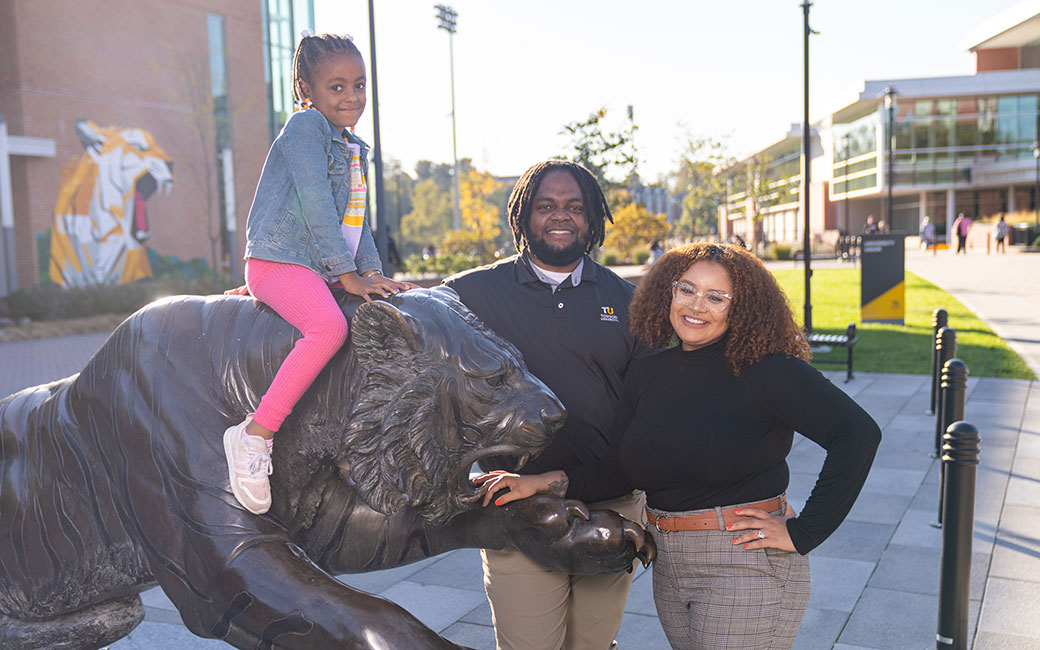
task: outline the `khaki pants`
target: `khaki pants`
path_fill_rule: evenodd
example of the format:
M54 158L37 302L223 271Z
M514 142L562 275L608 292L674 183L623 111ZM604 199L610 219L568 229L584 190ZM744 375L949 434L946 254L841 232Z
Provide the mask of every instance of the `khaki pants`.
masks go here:
M502 550L482 550L485 589L491 606L498 650L607 650L618 632L634 573L626 572L610 575L572 575L547 570L515 549L509 548ZM620 498L588 505L592 509L608 509L645 526L645 495L640 491Z

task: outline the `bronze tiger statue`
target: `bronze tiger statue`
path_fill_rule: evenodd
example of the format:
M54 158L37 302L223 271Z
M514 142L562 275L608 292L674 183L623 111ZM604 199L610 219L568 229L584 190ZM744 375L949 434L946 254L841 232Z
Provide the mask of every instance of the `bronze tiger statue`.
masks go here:
M574 573L616 572L653 558L653 541L636 525L609 511L590 511L579 502L540 496L498 508L482 508L468 474L474 462L494 456L516 456L518 464L543 449L565 416L558 399L526 369L517 349L484 327L448 288L407 291L388 300L361 304L344 293L339 301L352 320L350 337L288 418L274 448L273 505L267 516L244 511L230 492L222 443L222 431L252 411L300 334L263 305L248 297L174 297L148 305L121 324L78 375L10 395L0 405L0 648L100 648L128 634L144 616L138 593L158 583L194 634L221 639L238 648L387 648L417 650L459 647L434 633L398 605L339 583L331 575L391 568L458 548L514 546L545 565Z

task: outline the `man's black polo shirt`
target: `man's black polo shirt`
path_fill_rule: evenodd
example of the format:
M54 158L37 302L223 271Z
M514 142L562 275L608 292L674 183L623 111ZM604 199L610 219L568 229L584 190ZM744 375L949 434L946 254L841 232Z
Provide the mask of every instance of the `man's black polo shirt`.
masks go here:
M567 421L548 448L523 468L522 473L539 473L605 457L616 405L622 389L624 373L637 352L637 345L628 330L628 308L634 288L631 284L585 256L580 283L575 288L569 277L554 291L534 274L523 256L515 256L491 265L464 272L446 279L444 283L456 291L464 302L485 324L520 350L530 371L541 380L560 398L568 412Z

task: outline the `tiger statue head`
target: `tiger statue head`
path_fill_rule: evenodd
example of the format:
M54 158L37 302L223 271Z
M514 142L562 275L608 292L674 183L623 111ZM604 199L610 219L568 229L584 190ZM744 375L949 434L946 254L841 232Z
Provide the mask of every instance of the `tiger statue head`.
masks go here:
M49 276L53 282L64 287L106 284L121 284L153 276L143 242L150 236L146 207L147 200L160 188L168 193L172 185L172 162L168 154L158 146L149 132L138 128L100 127L91 121L81 119L75 124L76 132L86 151L69 172L63 175L56 206L50 244Z

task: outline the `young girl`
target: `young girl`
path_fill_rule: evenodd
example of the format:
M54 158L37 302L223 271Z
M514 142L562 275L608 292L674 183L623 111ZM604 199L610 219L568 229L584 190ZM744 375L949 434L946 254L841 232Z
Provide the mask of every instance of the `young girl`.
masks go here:
M269 151L248 217L245 278L249 293L269 306L303 334L277 372L255 413L225 431L224 442L232 491L243 507L256 514L266 513L271 503L269 480L273 436L320 371L345 342L348 329L347 320L330 292L329 283L337 281L349 292L370 301L370 296L386 297L410 287L382 276L380 262L366 218L367 145L351 133L366 106L366 75L362 56L350 38L327 34L315 36L307 30L295 53L293 65L293 90L298 109L287 122Z

